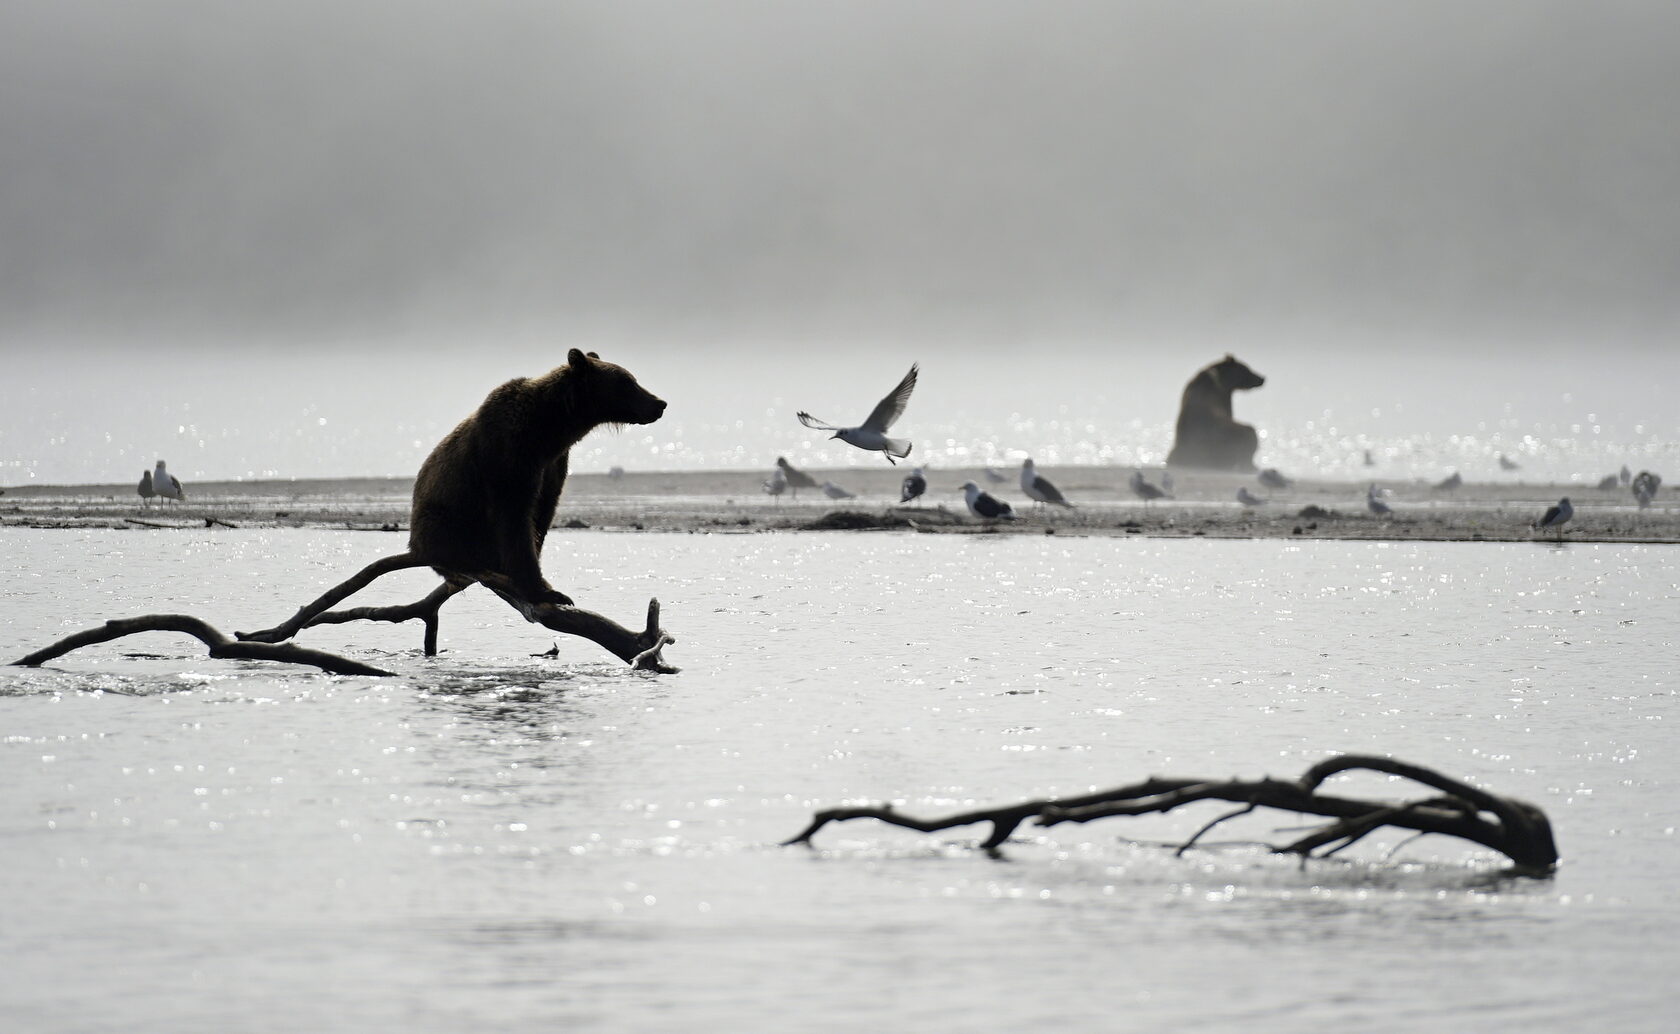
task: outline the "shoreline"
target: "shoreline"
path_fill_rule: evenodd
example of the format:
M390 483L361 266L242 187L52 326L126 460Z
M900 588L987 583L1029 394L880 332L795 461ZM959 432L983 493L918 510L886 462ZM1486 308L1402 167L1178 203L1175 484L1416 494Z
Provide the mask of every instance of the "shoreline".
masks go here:
M1126 486L1132 467L1040 468L1077 506L1073 509L1035 509L1014 481L988 485L978 468L930 472L928 495L907 506L898 504L899 484L908 469L884 467L810 470L818 480L834 480L859 493L852 499L831 501L815 489L773 500L761 491L764 474L744 471L687 471L573 475L562 499L555 530L688 533L730 533L896 530L948 534L999 534L1401 541L1554 541L1555 535L1532 532L1528 525L1562 495L1571 496L1577 515L1566 527L1563 541L1680 544L1680 501L1669 489L1649 509L1638 509L1627 490L1603 490L1578 484L1470 483L1446 493L1419 482L1384 482L1394 514L1383 519L1365 512L1364 482L1302 481L1279 493L1258 489L1251 475L1174 471L1176 498L1144 504ZM412 477L205 482L188 485L186 502L142 504L132 485L14 486L0 496L0 528L66 529L113 528L140 530L323 528L406 533ZM956 486L972 478L1015 507L1018 521L984 523L968 515ZM1245 509L1234 500L1239 485L1267 496L1266 505Z

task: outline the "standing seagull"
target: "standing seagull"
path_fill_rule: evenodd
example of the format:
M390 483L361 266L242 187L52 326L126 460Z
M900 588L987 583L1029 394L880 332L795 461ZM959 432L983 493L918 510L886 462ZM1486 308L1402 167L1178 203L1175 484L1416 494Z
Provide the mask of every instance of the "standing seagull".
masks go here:
M880 401L860 426L844 428L826 424L804 411L799 411L796 416L802 424L814 429L835 431L832 436L863 450L882 452L889 463L896 464L896 458L903 458L909 455L913 444L909 440L890 438L885 433L902 414L917 381L918 367L915 363L895 389Z
M1246 487L1239 487L1236 494L1237 501L1245 507L1253 507L1263 505L1267 502L1267 499L1253 495Z
M918 467L903 479L901 486L901 503L908 503L922 496L926 492L927 484L922 467Z
M961 488L965 493L967 507L974 516L987 520L1005 519L1014 520L1015 516L1009 503L997 499L979 488L975 482L967 481Z
M153 476L151 470L145 470L137 486L137 490L144 508L156 494L153 484Z
M762 483L763 491L777 501L779 506L779 498L788 487L788 482L782 470L778 469L773 472L771 477Z
M1462 486L1463 480L1459 472L1455 471L1446 478L1435 484L1434 488L1439 491L1452 492L1456 490Z
M796 500L798 491L802 488L818 488L818 482L810 475L794 467L783 456L778 456L776 463L788 487L792 488L793 496Z
M1391 515L1392 511L1390 506L1381 499L1379 490L1373 482L1368 488L1367 499L1368 510L1375 516L1382 517Z
M1547 528L1557 528L1557 541L1561 542L1562 536L1562 526L1573 517L1573 508L1568 498L1564 497L1555 505L1549 508L1542 517L1531 524L1531 530L1543 530Z
M822 491L831 499L837 500L854 498L855 494L832 482L825 480L821 485Z
M1148 482L1140 471L1134 471L1129 481L1130 488L1147 506L1152 500L1172 497L1162 489Z
M990 483L1001 484L1008 480L1007 476L997 471L991 467L987 466L983 470L984 475Z
M1661 482L1661 477L1649 471L1642 471L1631 479L1631 489L1640 509L1648 508L1658 492Z
M1030 498L1040 505L1047 504L1071 508L1073 504L1067 501L1059 490L1045 478L1036 473L1033 460L1029 458L1023 462L1020 481L1023 492Z
M185 495L180 481L167 471L165 461L159 459L152 477L152 486L157 495L163 498L184 501Z

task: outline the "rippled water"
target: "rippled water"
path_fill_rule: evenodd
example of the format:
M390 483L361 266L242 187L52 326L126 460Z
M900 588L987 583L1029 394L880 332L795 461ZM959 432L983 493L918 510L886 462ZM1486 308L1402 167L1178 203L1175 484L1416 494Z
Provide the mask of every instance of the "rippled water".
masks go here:
M1659 547L1183 541L908 535L629 535L555 533L547 564L585 604L627 620L659 594L682 675L638 676L581 641L542 659L553 638L477 590L445 609L441 657L418 656L419 628L370 625L311 630L304 641L397 668L396 679L333 678L299 668L211 661L187 638L154 633L75 653L46 670L0 669L1 1006L14 1030L1002 1030L1488 1030L1667 1029L1677 957L1675 658L1680 553ZM1024 831L999 862L967 849L978 828L926 836L863 821L823 830L814 850L776 847L822 806L867 798L922 813L1130 782L1146 775L1291 775L1332 751L1388 752L1538 803L1552 816L1565 863L1553 881L1500 880L1498 858L1456 840L1376 841L1306 868L1240 845L1178 858L1152 841L1189 834L1218 810ZM10 657L108 617L184 610L231 629L267 624L386 549L392 537L318 531L46 532L0 529L0 651ZM1228 825L1230 839L1282 838L1278 816ZM418 598L430 580L411 571L368 600ZM1397 787L1349 779L1336 790L1387 797Z

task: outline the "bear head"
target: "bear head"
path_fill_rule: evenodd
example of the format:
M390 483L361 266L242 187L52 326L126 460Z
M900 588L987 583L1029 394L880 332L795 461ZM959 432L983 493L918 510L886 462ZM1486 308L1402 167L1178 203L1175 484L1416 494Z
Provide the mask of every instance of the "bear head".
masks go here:
M1265 378L1254 371L1231 354L1227 354L1224 359L1208 368L1219 388L1230 390L1247 390L1261 387L1265 382Z
M596 424L650 424L661 418L668 404L642 387L633 374L618 365L601 360L595 352L586 353L575 348L570 350L567 360L567 379L573 383L575 404L583 411L580 415Z

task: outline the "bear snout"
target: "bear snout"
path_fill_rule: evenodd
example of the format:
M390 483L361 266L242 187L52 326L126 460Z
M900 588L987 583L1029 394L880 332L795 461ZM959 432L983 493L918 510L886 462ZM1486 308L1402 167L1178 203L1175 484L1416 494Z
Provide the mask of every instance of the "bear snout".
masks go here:
M663 400L653 396L649 396L638 408L638 422L646 424L655 422L661 418L668 404Z

